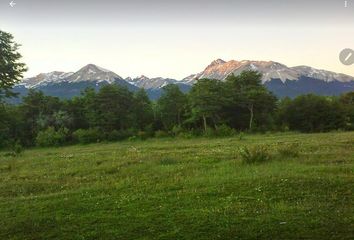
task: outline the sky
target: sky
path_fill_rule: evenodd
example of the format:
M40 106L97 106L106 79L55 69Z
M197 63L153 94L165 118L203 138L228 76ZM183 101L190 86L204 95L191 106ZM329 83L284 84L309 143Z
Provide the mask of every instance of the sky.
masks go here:
M16 41L22 45L20 51L29 69L25 76L30 77L42 72L59 71L76 71L87 64L92 63L113 71L123 77L145 75L149 77L165 77L181 79L191 74L200 72L212 61L219 58L226 60L273 60L289 66L308 65L317 68L354 75L354 66L341 65L338 55L343 48L354 48L354 0L347 0L347 8L343 0L298 0L294 1L274 0L165 0L131 0L127 1L115 0L14 0L15 6L9 7L10 0L0 0L0 30L12 33Z

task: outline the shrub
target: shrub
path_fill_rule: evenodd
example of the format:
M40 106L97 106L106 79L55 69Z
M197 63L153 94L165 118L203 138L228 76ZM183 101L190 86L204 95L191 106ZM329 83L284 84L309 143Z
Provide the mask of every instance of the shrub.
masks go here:
M2 155L5 157L15 157L18 155L14 152L6 152Z
M172 128L171 132L173 136L177 136L182 133L184 132L184 130L181 126L177 125L176 125Z
M149 137L149 133L148 133L144 131L140 131L137 133L137 137L141 140L145 140Z
M193 134L190 132L182 132L180 133L179 133L177 137L180 138L186 139L190 139L193 138Z
M204 132L203 136L204 135L206 137L214 137L215 135L215 130L213 128L209 128L209 126Z
M144 131L149 138L154 137L154 129L152 124L147 125L144 129Z
M146 140L149 136L149 133L148 133L144 131L138 131L135 135L131 136L128 137L128 141Z
M215 131L215 135L219 137L226 137L236 135L236 133L235 129L232 128L224 124L222 125L217 127L217 129Z
M262 163L267 162L271 160L271 156L268 150L265 146L255 146L249 148L245 147L240 149L240 155L243 162L243 163L250 164Z
M244 140L245 138L244 137L244 133L242 132L240 132L238 136L240 141Z
M137 136L132 136L128 138L128 141L137 141L138 140Z
M68 129L64 128L62 128L57 131L52 127L50 127L43 131L41 131L39 132L36 138L36 145L42 147L59 146L63 145L66 141L68 134Z
M118 130L114 130L112 131L107 134L106 135L105 139L109 141L115 141L120 140L120 132Z
M21 155L21 154L23 151L24 150L22 145L21 145L19 141L14 142L10 143L12 144L9 150L11 151L6 153L5 152L4 157L15 157Z
M105 139L109 141L119 141L127 139L132 136L136 134L135 133L133 130L114 130L108 133L107 132Z
M281 157L287 157L294 158L299 156L299 146L298 144L290 143L283 143L278 146L277 150Z
M236 135L236 130L224 124L219 126L215 129L211 128L206 128L208 129L204 132L204 136L207 137L227 137L231 136Z
M197 128L194 128L189 131L190 132L192 136L198 137L203 135L203 131L201 129Z
M102 134L99 130L95 128L90 128L92 129L80 129L76 130L73 134L73 138L78 142L82 144L85 144L99 142L102 138Z
M155 137L158 138L164 138L169 137L169 134L167 132L160 130L159 130L155 132Z
M7 147L11 144L9 143L10 141L9 140L0 136L0 149L2 149Z
M23 147L18 140L13 146L12 148L13 152L17 155L20 155L23 151Z

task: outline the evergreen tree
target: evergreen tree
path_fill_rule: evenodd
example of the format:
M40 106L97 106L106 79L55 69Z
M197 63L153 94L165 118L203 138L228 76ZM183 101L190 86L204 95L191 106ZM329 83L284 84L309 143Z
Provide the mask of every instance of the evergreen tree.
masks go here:
M6 97L16 96L11 90L14 85L20 81L23 77L23 73L27 70L24 63L19 62L21 55L18 51L19 45L15 43L11 34L4 32L0 30L0 100Z

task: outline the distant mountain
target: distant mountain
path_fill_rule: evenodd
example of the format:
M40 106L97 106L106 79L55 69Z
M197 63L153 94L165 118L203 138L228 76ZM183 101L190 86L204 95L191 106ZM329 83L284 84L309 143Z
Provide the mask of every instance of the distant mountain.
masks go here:
M131 78L126 78L125 80L131 84L140 88L149 89L157 89L162 88L167 85L170 84L178 84L182 82L172 79L159 77L157 78L149 78L143 75L141 76L133 79Z
M313 93L321 95L338 95L350 91L354 91L354 77L348 75L336 73L324 70L321 70L306 66L288 67L283 64L271 61L248 61L250 60L238 61L232 60L227 62L221 59L216 59L201 72L197 74L191 75L182 80L182 82L192 84L198 81L198 79L207 78L219 80L225 80L230 74L239 75L242 71L249 70L254 70L262 73L262 82L267 88L279 97L295 97L302 94Z
M25 79L14 89L22 96L26 95L30 88L41 90L46 94L63 98L70 98L74 96L78 96L85 88L91 87L97 90L104 85L109 84L117 84L125 87L134 92L141 88L145 89L151 99L158 99L161 95L163 91L163 87L169 84L177 84L183 92L188 92L191 88L199 79L206 78L214 79L223 81L231 74L237 75L246 70L255 70L262 73L262 82L272 92L279 97L295 97L302 94L313 93L321 95L338 95L350 91L354 91L354 77L329 71L316 69L306 66L288 67L283 64L271 61L251 61L247 60L239 61L234 60L228 61L217 59L209 64L202 72L191 75L179 81L174 79L158 77L154 78L149 78L143 75L135 78L128 78L124 79L116 73L93 64L86 65L76 72L67 72L56 71L48 73L42 73L34 77Z
M117 80L123 80L123 78L111 71L97 66L93 64L89 64L80 69L80 70L69 76L68 81L69 82L73 82L92 81L105 82L109 83L113 83Z
M22 82L15 87L15 92L19 93L21 97L24 96L28 93L28 89L36 89L42 91L48 95L68 99L80 95L81 92L88 87L98 90L103 86L109 84L115 84L126 87L130 90L134 92L141 88L144 88L151 99L158 99L161 95L163 91L162 88L169 84L177 84L183 92L187 92L192 87L189 85L173 79L157 77L159 78L149 78L145 76L138 77L133 79L129 78L124 79L116 73L93 64L88 64L76 72L69 72L67 73L58 71L47 73L42 73L34 77L24 79ZM11 102L19 102L20 99L16 99Z
M87 82L85 81L102 82L113 83L118 80L123 80L123 78L113 72L97 66L93 64L88 64L76 72L69 72L67 73L58 71L47 73L41 73L35 77L29 78L24 79L21 84L28 88L37 88L51 84L61 83L65 82L70 83Z
M225 80L228 75L233 74L237 75L246 70L254 70L259 72L263 74L262 81L265 82L269 81L273 79L280 79L283 83L287 80L298 80L302 77L309 77L329 82L333 81L346 82L354 81L354 77L343 74L340 74L324 70L321 70L306 66L288 67L285 65L277 62L269 61L251 61L247 60L239 61L232 60L227 62L220 59L214 61L201 72L197 74L191 75L183 80L191 82L191 81L204 78L216 79L221 80Z
M15 91L19 93L21 96L25 96L30 88L43 91L47 95L68 99L79 95L85 89L89 87L98 90L103 86L109 84L116 84L127 87L131 91L137 91L139 88L126 82L122 77L111 71L92 64L88 64L76 72L69 72L67 73L58 71L47 73L42 73L34 77L24 79L19 85L15 87Z
M308 66L299 66L291 68L298 72L301 77L305 77L317 79L322 80L326 82L331 82L335 81L344 82L349 82L354 81L354 77L347 75L333 72L329 71L316 69Z
M43 85L51 83L56 83L64 81L74 73L68 72L70 73L68 73L56 71L48 73L41 73L34 77L24 79L24 80L19 84L24 86L27 88L33 88Z

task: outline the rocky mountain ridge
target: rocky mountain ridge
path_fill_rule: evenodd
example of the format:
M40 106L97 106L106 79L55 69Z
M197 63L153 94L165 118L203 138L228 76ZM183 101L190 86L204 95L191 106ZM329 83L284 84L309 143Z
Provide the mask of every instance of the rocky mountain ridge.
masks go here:
M214 79L223 81L231 74L237 75L246 70L254 70L262 73L262 82L272 92L279 97L295 97L302 94L314 93L321 95L339 95L345 92L354 91L354 77L347 75L305 66L289 67L283 64L272 61L252 61L248 60L238 61L234 60L228 61L217 59L209 64L204 70L199 73L191 75L181 80L160 77L150 78L144 75L134 78L129 77L124 79L119 75L109 70L105 69L93 64L89 64L74 72L67 72L57 71L46 73L42 73L34 77L24 79L17 87L22 94L32 88L41 90L48 94L67 98L78 95L85 87L93 87L97 89L106 84L116 84L124 86L131 90L135 90L140 88L144 88L152 99L157 99L163 92L162 88L169 84L175 84L179 86L182 91L187 92L199 79L206 78Z

